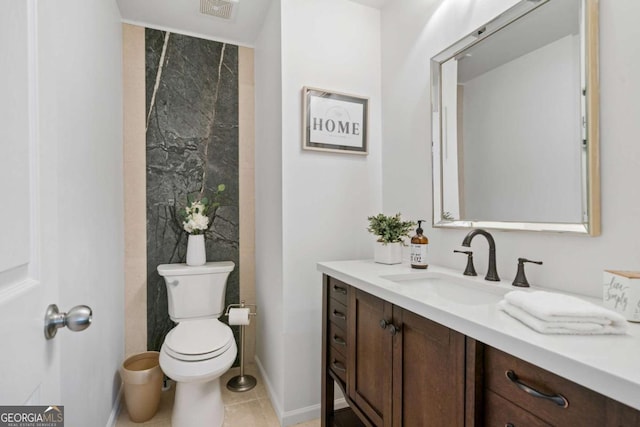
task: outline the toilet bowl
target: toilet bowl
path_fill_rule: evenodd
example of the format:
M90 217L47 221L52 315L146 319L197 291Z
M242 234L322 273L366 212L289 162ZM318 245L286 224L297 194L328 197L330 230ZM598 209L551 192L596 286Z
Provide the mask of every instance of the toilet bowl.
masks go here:
M227 278L235 266L232 262L211 262L202 266L190 267L183 264L158 265L158 273L164 277L167 288L170 317L178 324L166 336L160 351L160 366L165 374L176 382L176 391L171 424L175 427L208 426L222 427L224 419L224 406L222 401L219 378L232 366L237 354L237 348L231 328L217 319L224 311L224 299Z
M167 376L176 381L176 389L172 420L172 426L222 426L224 418L224 408L221 395L219 378L232 366L237 354L236 344L230 328L216 319L204 320L183 321L167 335L160 351L160 366ZM211 344L216 341L214 345L206 346L201 343L206 342ZM211 332L207 335L201 335L207 330ZM209 339L197 340L198 336ZM214 326L213 322L219 324Z

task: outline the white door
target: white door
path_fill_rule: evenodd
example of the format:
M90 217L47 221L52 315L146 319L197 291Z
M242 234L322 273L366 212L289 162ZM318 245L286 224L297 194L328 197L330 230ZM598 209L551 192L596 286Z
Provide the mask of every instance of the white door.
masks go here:
M62 290L57 282L62 258L59 253L59 228L58 158L49 138L41 138L42 127L39 118L43 107L39 99L41 91L38 64L38 21L37 0L12 0L2 2L0 13L0 201L0 335L0 405L21 405L25 404L54 405L61 404L61 394L64 383L61 377L62 355L82 351L80 345L67 342L67 353L63 352L61 341L45 337L44 316L49 304L56 303ZM88 403L74 400L75 407ZM70 307L61 306L59 311L67 311ZM55 111L47 111L48 116L55 116ZM56 122L55 118L48 117L48 122Z
M65 420L69 426L99 426L112 421L116 414L120 384L118 370L124 357L124 248L122 154L122 46L120 16L116 1L56 0L1 0L0 5L0 405L65 405ZM86 331L78 333L62 329L52 341L44 338L44 315L49 304L57 304L63 312L81 303L94 308L94 324Z
M0 201L0 316L0 405L17 405L39 401L44 393L55 399L57 391L43 390L43 384L48 384L47 376L56 374L56 358L44 338L43 321L46 305L44 297L47 278L42 276L40 267L43 242L40 238L39 215L37 144L36 63L34 17L33 0L3 2L0 18Z

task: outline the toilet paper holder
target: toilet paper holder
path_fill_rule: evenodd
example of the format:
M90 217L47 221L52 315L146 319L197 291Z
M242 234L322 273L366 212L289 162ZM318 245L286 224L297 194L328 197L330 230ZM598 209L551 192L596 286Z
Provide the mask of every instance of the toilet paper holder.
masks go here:
M245 300L241 300L240 304L229 304L226 309L224 315L228 317L231 308L253 308L254 312L250 311L248 316L256 316L257 314L257 305L253 304L245 304Z
M245 375L244 369L245 325L240 325L240 375L235 376L228 381L226 385L229 390L236 392L244 392L253 389L257 383L256 378L250 375ZM249 308L249 318L257 315L257 305L253 304L246 304L244 300L241 300L240 304L232 304L228 305L225 312L225 316L229 316L231 308Z

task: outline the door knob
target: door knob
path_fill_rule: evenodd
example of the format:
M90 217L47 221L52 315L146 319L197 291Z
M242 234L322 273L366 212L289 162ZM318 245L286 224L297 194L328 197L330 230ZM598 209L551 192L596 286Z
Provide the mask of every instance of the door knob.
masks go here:
M67 327L73 331L81 331L87 328L91 325L92 317L92 312L91 308L85 305L79 305L74 307L67 313L60 313L57 305L53 304L48 306L45 316L45 326L44 330L46 339L51 339L55 337L58 328Z

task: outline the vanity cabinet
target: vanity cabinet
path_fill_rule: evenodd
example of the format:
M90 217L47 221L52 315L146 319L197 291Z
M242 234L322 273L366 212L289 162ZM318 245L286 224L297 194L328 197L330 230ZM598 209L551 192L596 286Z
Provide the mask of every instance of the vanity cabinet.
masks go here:
M512 427L561 426L640 427L640 412L541 368L462 334L324 274L323 280L322 377L322 401L321 426L422 427L427 426ZM349 407L341 410L334 409L334 385L341 388Z
M325 380L337 381L353 411L364 425L383 427L464 426L465 363L464 355L465 337L452 330L329 277L325 277L324 335ZM347 358L346 365L341 364L342 353L336 348L335 317L344 306L332 295L337 287L345 289L348 302L344 315L347 325L345 344L341 349L346 349ZM322 426L332 425L332 409L333 389L323 384Z
M353 288L344 283L324 275L323 282L322 340L323 344L322 353L322 405L321 422L322 426L330 426L347 427L368 425L359 420L365 416L356 409L347 408L340 410L334 410L334 386L337 384L346 396L348 374L347 357L350 347L349 338L346 331L349 318L348 303L350 294L353 292Z
M470 378L468 382L469 391L468 395L474 403L468 406L469 411L475 415L467 424L477 426L583 426L640 426L640 417L638 411L532 364L489 346L467 338L467 348L474 356L469 359L468 373ZM475 405L474 411L469 410Z
M430 426L456 427L464 425L464 411L465 339L464 335L430 320L419 316L407 310L393 306L393 324L398 326L399 331L393 338L393 369L392 382L393 402L392 406L393 426L419 427Z
M380 326L381 322L392 322L392 305L380 299L353 288L350 294L348 334L350 343L350 347L348 363L349 374L347 388L348 395L355 404L375 426L392 426L392 378L393 370L392 362L393 336L385 329Z

